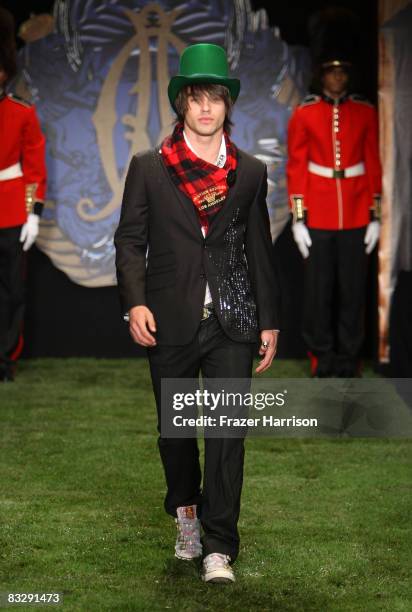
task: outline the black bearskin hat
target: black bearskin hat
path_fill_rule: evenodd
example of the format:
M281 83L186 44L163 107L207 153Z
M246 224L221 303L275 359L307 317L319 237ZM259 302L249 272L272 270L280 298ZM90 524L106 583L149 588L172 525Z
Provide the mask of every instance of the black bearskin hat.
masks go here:
M339 7L331 7L317 12L310 18L308 27L312 60L314 68L314 89L319 89L323 72L329 68L342 67L347 71L353 80L354 68L359 62L360 44L361 39L360 30L360 23L358 18L352 11Z
M15 76L17 70L16 47L14 21L12 14L7 10L0 6L0 68L6 72L8 82Z

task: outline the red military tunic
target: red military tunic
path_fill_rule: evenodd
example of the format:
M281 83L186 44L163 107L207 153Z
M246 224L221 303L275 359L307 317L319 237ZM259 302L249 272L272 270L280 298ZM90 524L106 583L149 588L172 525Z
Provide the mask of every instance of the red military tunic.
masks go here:
M296 108L290 120L288 130L288 156L287 171L289 202L296 220L305 218L309 228L334 230L359 228L368 224L373 211L375 218L379 218L381 186L381 169L378 145L378 127L377 114L373 106L358 96L346 96L335 102L330 98L312 95L307 97L301 105Z
M0 228L14 227L25 223L36 202L44 202L46 185L45 146L45 138L41 131L38 119L35 111L35 107L12 95L4 95L0 100Z

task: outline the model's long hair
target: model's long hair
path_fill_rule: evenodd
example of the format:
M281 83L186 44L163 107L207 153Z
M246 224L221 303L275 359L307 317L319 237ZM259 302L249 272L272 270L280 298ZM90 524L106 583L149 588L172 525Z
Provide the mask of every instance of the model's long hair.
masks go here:
M233 124L230 117L232 112L233 104L228 88L222 85L203 83L201 84L192 84L184 86L179 92L175 100L176 116L175 123L183 123L188 107L188 100L189 96L193 97L197 102L203 95L207 95L212 101L220 99L224 101L226 112L223 129L230 136Z

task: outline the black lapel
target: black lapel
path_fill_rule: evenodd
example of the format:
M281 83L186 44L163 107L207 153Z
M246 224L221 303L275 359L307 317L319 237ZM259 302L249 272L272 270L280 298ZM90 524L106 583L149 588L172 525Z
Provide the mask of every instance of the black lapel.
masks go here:
M197 212L194 205L189 198L184 196L184 195L174 184L171 178L168 170L162 158L162 156L158 149L156 149L155 154L158 158L160 166L162 167L165 175L170 184L171 189L178 201L181 205L185 213L196 231L196 234L199 235L203 240L203 235L201 230L201 226L199 222Z
M234 200L239 191L241 180L243 178L242 169L242 156L239 150L238 152L238 159L236 171L236 180L233 186L228 190L228 194L221 209L214 217L212 222L209 227L208 236L209 238L218 228L223 229L230 221L234 206Z

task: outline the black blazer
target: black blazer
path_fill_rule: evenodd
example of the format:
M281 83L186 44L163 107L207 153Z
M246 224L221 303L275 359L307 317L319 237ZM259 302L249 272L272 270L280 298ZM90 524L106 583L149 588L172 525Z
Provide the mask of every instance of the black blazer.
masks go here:
M155 149L132 157L127 175L119 224L115 236L117 278L123 312L137 305L146 305L153 313L157 326L156 339L158 344L183 345L192 341L201 321L206 284L208 282L217 316L227 335L235 341L254 342L259 339L259 330L279 328L277 298L278 292L273 266L273 253L266 199L267 189L267 167L256 158L239 150L236 178L220 211L214 216L205 239L202 234L197 212L191 200L174 185L159 150Z

